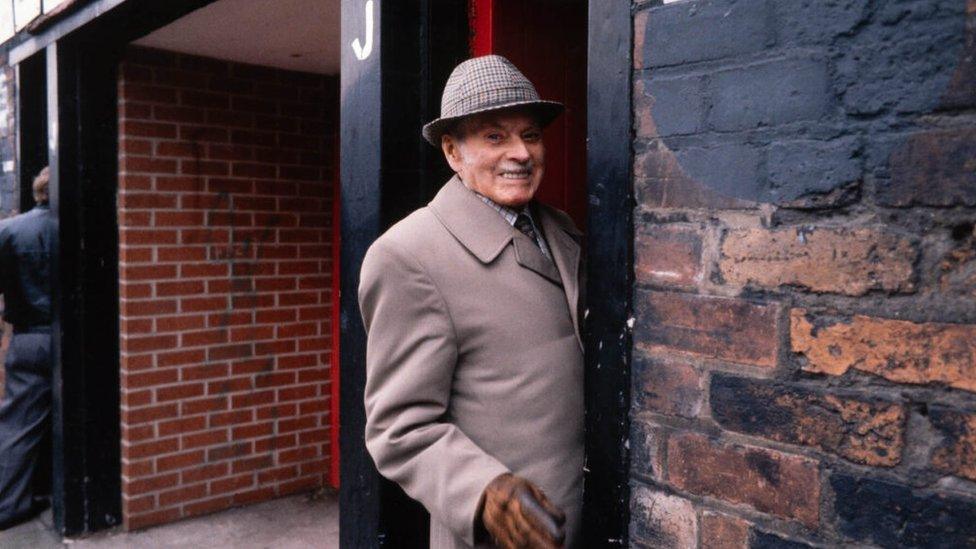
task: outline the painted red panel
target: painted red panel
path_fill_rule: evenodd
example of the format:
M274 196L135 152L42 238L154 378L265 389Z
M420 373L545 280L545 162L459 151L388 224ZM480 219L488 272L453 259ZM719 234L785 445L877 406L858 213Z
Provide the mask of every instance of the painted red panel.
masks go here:
M340 282L341 240L340 227L341 211L339 165L339 152L337 147L334 157L333 207L332 212L333 225L332 244L332 293L331 297L332 317L331 379L330 420L330 460L329 483L338 490L340 483L340 444L339 440L340 418L340 369L339 364L340 356L340 310L339 303L341 287ZM338 134L334 134L334 140L338 143Z
M563 102L568 110L546 130L547 165L546 176L537 196L541 201L566 211L582 229L585 225L586 209L586 85L587 5L583 0L472 0L470 9L472 34L471 47L473 55L496 53L509 58L536 86L542 97Z
M494 0L471 0L469 7L469 26L471 34L471 51L473 56L479 56L491 54L493 50L493 34L492 30L493 26L492 15Z

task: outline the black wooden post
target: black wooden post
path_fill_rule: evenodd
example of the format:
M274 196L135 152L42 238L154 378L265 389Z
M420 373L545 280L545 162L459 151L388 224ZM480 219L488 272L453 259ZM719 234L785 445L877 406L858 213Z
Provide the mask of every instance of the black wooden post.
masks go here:
M365 383L365 333L359 312L356 290L359 279L359 268L368 246L381 232L381 139L382 81L380 68L382 35L379 31L382 20L382 1L343 0L341 7L341 52L340 161L341 205L340 380L340 546L348 548L370 548L380 546L380 478L366 452L364 437L365 416L362 403ZM371 7L371 25L367 25L366 5ZM360 56L352 47L353 40L358 40Z
M629 517L628 450L631 333L630 328L633 255L631 152L631 23L630 2L589 2L587 162L588 192L587 252L588 256L587 316L585 325L586 385L587 468L584 484L584 527L586 547L626 547Z
M341 191L341 262L340 425L341 469L340 473L341 545L348 548L389 547L427 547L429 523L426 512L395 485L381 478L364 446L365 335L356 296L362 259L370 244L391 224L429 201L449 175L440 153L420 138L422 124L438 116L441 91L453 66L467 57L467 2L463 0L376 0L372 1L372 37L367 34L366 0L342 0L340 169ZM352 45L358 39L360 56ZM369 55L362 55L368 43Z
M53 397L53 506L56 529L68 535L96 530L115 525L121 520L118 339L118 304L118 229L114 214L117 173L117 151L116 50L103 44L95 49L79 39L57 41L47 47L49 163L51 167L51 208L58 220L59 232L54 278Z

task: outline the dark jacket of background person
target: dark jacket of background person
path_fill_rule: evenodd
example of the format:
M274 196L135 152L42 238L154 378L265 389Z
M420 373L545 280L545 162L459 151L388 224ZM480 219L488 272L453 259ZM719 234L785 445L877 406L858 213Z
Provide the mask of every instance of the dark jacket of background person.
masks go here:
M4 362L5 378L4 396L0 404L0 531L33 517L44 504L36 500L33 483L38 464L38 450L49 429L51 402L51 307L50 286L51 264L56 233L56 222L45 204L46 187L40 195L35 182L35 198L41 198L41 204L28 212L0 223L0 289L5 301L4 319L13 325L14 331Z
M0 291L4 298L4 320L17 328L35 326L48 326L51 322L50 265L55 229L55 223L47 205L39 205L28 212L0 223Z

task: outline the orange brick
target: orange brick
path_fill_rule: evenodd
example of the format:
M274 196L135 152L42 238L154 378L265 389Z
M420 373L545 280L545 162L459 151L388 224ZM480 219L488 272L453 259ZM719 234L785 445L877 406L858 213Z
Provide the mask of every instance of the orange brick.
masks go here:
M776 366L779 350L779 307L776 303L764 304L738 299L641 290L637 296L637 327L635 333L635 345L649 352L675 351L768 368Z
M203 362L206 358L205 350L182 350L168 353L161 353L157 355L157 362L159 367L178 366Z
M198 465L204 462L205 454L201 449L189 452L185 452L178 454L158 458L156 465L158 471L162 472L167 471L171 471L179 469L184 469Z
M143 514L124 515L124 521L123 525L125 530L130 531L140 530L152 526L165 523L172 522L180 518L180 514L179 509L172 508Z
M130 516L148 512L156 507L156 495L148 495L146 496L131 498L123 498L123 512L125 516Z
M264 422L260 423L257 423L235 427L232 430L232 438L236 440L268 436L273 433L273 423L269 422Z
M233 496L233 501L234 505L248 505L265 501L272 499L276 497L276 490L272 487L268 487L235 493Z
M172 418L178 414L178 408L176 404L162 404L164 405L151 406L139 408L122 410L121 417L122 422L129 425L133 425Z
M139 477L144 477L149 476L155 473L154 461L152 458L137 461L123 460L122 467L122 474L125 479L133 479Z
M206 317L202 315L181 315L179 316L172 316L156 318L156 329L160 332L171 332L193 330L205 327ZM187 346L185 341L181 344Z
M229 438L228 430L223 430L211 431L181 436L181 448L188 449L215 445L228 442Z
M783 286L800 287L819 292L830 292L858 296L875 289L893 292L913 292L914 263L919 253L911 241L880 228L861 228L855 229L790 227L775 229L745 229L729 231L722 245L721 274L728 283L740 286L754 286L777 288Z
M179 373L177 369L155 369L150 371L130 374L123 374L122 384L126 389L141 388L154 386L171 383L178 381Z
M123 492L131 496L135 496L157 491L177 485L179 476L176 472L167 474L133 480L123 483Z
M189 400L184 400L180 402L181 413L184 415L191 415L216 411L226 410L228 402L226 396L220 396Z
M138 353L171 349L175 348L177 344L177 340L175 336L162 335L164 336L154 335L155 336L133 337L124 337L121 342L121 349L123 352Z
M189 517L212 513L229 507L233 504L233 500L231 496L224 496L213 498L193 503L187 504L183 507L185 515Z
M184 418L168 421L159 422L158 426L159 436L167 436L185 433L202 430L206 427L206 420L204 416L196 416L194 417Z
M796 520L812 528L817 526L819 518L820 482L817 462L804 458L755 447L743 447L719 443L695 432L671 435L668 442L668 480L679 489L696 494L714 497L735 504L746 504L762 512L788 519ZM770 477L774 470L776 475L774 482Z
M122 455L124 459L137 459L164 454L179 450L179 441L176 437L167 439L155 440L147 442L127 444L123 444L122 451Z
M184 400L195 397L204 395L205 388L203 383L185 383L179 385L164 387L156 389L156 398L157 402L163 402L177 400Z
M205 330L197 331L181 334L180 338L182 347L193 347L198 346L219 344L228 342L228 331L224 329L218 329L216 330Z
M280 495L284 496L284 495L310 491L318 488L322 486L323 480L321 475L306 477L284 482L279 485L278 490Z
M182 381L193 380L202 380L223 377L227 376L230 368L228 364L224 363L210 363L202 365L186 367L182 368L180 377Z
M160 507L166 507L185 502L199 499L207 495L207 485L204 483L186 486L172 490L161 492L158 497Z
M258 474L258 481L260 484L277 483L297 477L299 471L297 466L293 465L288 466L280 467L273 469L263 471Z
M230 465L227 461L222 463L208 464L203 466L185 470L181 472L181 482L185 484L218 478L225 476L229 473Z
M803 369L807 371L832 375L843 375L851 368L883 377L893 382L916 384L944 383L949 386L976 392L976 370L972 367L976 349L976 325L958 324L921 323L856 315L848 320L836 321L824 318L817 320L817 328L805 309L794 309L791 313L791 346L793 351L807 359Z
M208 425L212 428L240 424L247 423L253 420L253 412L250 410L233 410L229 412L217 413L211 414L208 418Z

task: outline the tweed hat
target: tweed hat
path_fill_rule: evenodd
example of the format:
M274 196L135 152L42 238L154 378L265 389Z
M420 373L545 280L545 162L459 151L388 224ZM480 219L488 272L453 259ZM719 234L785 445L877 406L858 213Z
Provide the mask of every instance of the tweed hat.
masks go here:
M441 117L424 125L422 132L423 137L435 147L439 147L441 137L455 123L468 115L514 107L528 107L535 111L542 126L546 126L564 110L564 106L559 102L541 100L534 86L508 59L497 55L488 55L465 60L453 70L445 86L441 103Z

